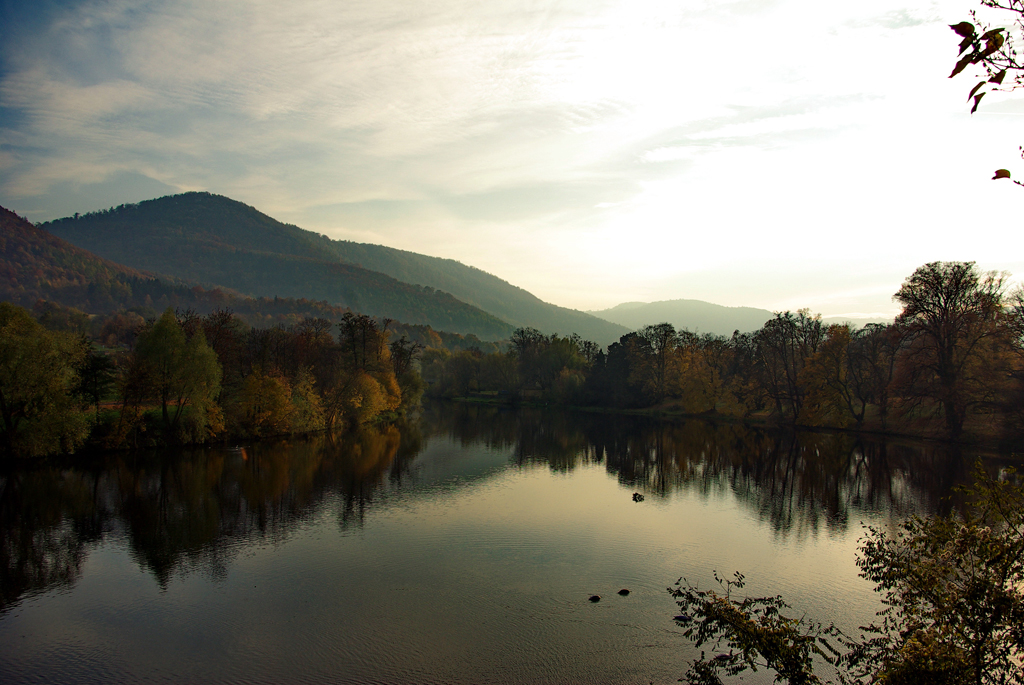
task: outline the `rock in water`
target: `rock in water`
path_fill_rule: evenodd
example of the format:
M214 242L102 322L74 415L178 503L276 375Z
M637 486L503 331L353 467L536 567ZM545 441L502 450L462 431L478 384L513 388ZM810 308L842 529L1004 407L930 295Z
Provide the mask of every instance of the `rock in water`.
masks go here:
M628 589L623 588L618 591L618 594L622 596L626 596L630 594L630 590Z
M590 603L591 602L596 602L600 601L601 597L598 595L594 595L589 598Z

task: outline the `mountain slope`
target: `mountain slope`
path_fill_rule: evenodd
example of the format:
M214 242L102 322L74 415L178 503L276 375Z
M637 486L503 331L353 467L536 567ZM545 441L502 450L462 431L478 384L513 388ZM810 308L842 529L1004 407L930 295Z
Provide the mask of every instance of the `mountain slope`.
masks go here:
M151 315L170 307L193 310L200 314L207 314L215 310L228 309L256 328L295 324L308 317L339 321L350 310L321 301L287 298L249 298L220 290L206 290L197 286L144 273L101 258L35 226L15 213L0 207L0 300L31 308L41 301L81 310L89 314L109 314L122 310L149 310ZM422 325L394 322L390 327L395 337L403 335L422 344L457 350L488 346L477 338L433 329Z
M0 207L0 298L25 306L31 306L39 299L58 301L69 306L106 310L116 307L116 302L130 291L129 283L149 279L149 275L96 256L38 228L13 212Z
M42 226L75 244L122 263L210 283L220 283L252 294L310 296L342 302L368 313L393 315L412 321L411 313L385 313L381 288L398 290L397 284L379 281L379 274L419 287L419 292L443 291L514 326L531 326L546 332L575 333L604 344L618 339L627 329L582 312L548 304L526 291L478 269L457 262L377 245L338 241L275 220L240 202L207 193L184 193L75 218L66 218ZM322 265L317 267L316 278L337 278L338 285L316 291L308 288L313 261L346 265L336 273ZM420 320L451 331L453 323ZM257 276L243 271L255 268L271 270ZM271 263L278 259L291 265L272 268ZM454 313L455 302L446 303ZM358 279L367 279L365 288Z
M251 296L306 298L324 300L374 316L385 316L416 324L427 324L437 329L475 335L484 339L505 339L513 327L493 315L432 288L408 284L381 273L341 262L323 247L330 241L316 234L281 224L239 203L202 193L191 193L43 224L42 228L96 254L139 269L168 274L212 287L224 286Z

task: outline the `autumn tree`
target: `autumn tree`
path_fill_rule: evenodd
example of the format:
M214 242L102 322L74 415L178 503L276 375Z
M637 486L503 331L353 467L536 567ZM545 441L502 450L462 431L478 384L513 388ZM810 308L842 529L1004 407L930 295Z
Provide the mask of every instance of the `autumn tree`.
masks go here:
M663 401L670 391L677 389L682 369L681 360L678 354L678 340L675 328L669 322L642 327L631 341L628 349L631 359L631 381L643 388L650 401L655 404Z
M291 432L293 415L295 411L292 401L292 388L287 379L278 372L265 373L262 369L257 368L245 378L239 391L228 409L229 419L234 432L251 437L263 437Z
M758 365L764 389L775 405L780 416L788 416L793 422L798 421L803 411L806 388L800 380L806 364L825 338L820 316L811 316L808 310L799 310L795 315L791 312L778 313L761 328L754 336L758 359Z
M844 427L853 421L859 426L863 421L867 405L855 394L850 372L851 368L849 351L853 334L852 326L848 324L833 324L825 327L823 339L816 350L807 361L799 377L800 382L805 388L805 400L800 421L814 425L828 425Z
M936 403L951 437L959 438L970 407L982 400L991 387L994 358L992 344L998 345L1002 330L997 323L1003 312L1004 276L993 272L981 274L972 262L933 262L920 267L908 277L893 298L904 306L896 323L905 328L910 341L906 359L919 372L914 380L914 391Z
M1024 682L1024 667L1019 659L1024 647L1024 491L1011 470L1003 480L990 480L980 471L969 505L962 515L907 519L893 532L869 528L857 557L862 576L874 583L885 607L860 636L845 635L833 626L816 623L792 608L780 597L738 597L745 578L737 573L734 580L719 580L720 588L703 590L681 579L669 590L683 612L677 618L687 637L717 653L694 660L684 679L694 685L721 685L721 676L735 676L764 668L775 673L775 682L823 683L815 670L822 662L832 665L839 683L860 683L968 685L1011 684Z
M867 639L849 642L853 647L847 659L855 676L891 683L1022 683L1024 674L1020 656L1024 650L1024 510L1024 489L1013 481L1012 468L1006 480L989 481L978 468L979 481L969 493L973 500L962 516L912 517L902 523L894 535L871 527L863 543L858 563L863 576L875 584L886 608L879 614L880 622L867 628Z
M854 332L848 352L849 368L849 388L854 397L865 406L872 405L877 409L879 423L883 429L887 426L897 374L897 364L905 344L907 336L904 327L899 326L871 323Z
M733 355L729 339L709 333L699 334L684 330L677 335L682 368L681 389L682 401L688 412L701 413L717 411L734 415L742 413L742 408L735 396L729 370Z
M382 327L372 317L347 313L340 324L338 339L338 363L333 369L333 375L323 386L325 420L327 427L331 427L339 418L344 417L352 423L364 423L375 418L381 413L396 410L401 406L402 396L401 389L395 376L388 340L387 320Z
M47 331L31 317L27 310L3 301L0 305L0 445L5 456L34 456L73 451L83 443L88 433L87 421L76 405L72 394L78 386L80 368L85 359L86 349L81 337Z

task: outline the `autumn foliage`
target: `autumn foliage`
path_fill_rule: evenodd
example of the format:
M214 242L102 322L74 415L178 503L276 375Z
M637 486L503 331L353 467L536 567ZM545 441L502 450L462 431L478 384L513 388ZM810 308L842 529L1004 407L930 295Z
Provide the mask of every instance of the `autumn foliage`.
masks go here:
M1018 440L1024 430L1020 401L1024 392L1024 294L1006 292L1006 275L979 272L972 262L933 262L917 269L893 296L904 308L892 325L873 324L859 329L847 324L826 325L808 310L778 313L755 332L721 336L676 330L668 323L645 326L604 350L575 336L544 335L533 329L517 329L507 351L488 354L427 349L423 357L423 373L433 394L452 396L472 394L512 399L624 408L655 407L663 411L763 420L794 425L873 429L960 439L967 434Z

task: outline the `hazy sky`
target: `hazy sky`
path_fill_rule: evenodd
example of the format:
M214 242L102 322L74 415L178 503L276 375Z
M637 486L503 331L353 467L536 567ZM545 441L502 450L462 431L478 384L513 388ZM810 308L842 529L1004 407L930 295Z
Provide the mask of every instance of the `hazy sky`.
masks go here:
M988 96L977 114L968 116L969 75L949 80L958 38L946 26L964 19L979 2L771 0L583 0L545 1L233 0L90 1L0 0L0 204L38 221L189 190L208 190L245 202L278 219L330 235L452 258L482 268L557 304L584 309L606 308L624 301L690 298L777 310L807 306L826 315L895 314L891 296L914 267L933 260L975 260L982 268L1024 273L1020 216L1024 188L990 180L994 168L1007 167L1024 179L1017 146L1024 143L1024 95Z

